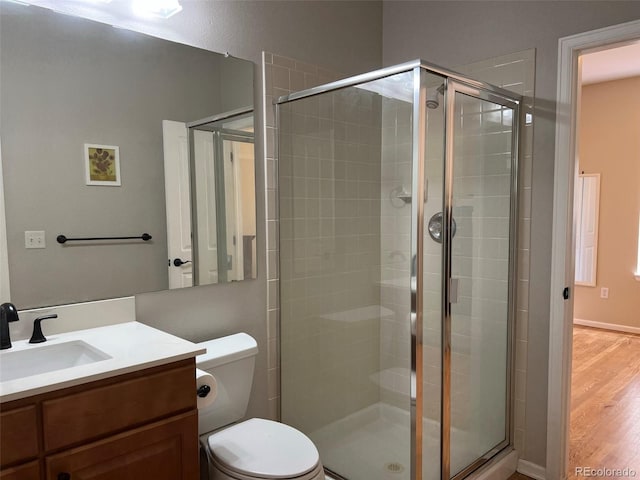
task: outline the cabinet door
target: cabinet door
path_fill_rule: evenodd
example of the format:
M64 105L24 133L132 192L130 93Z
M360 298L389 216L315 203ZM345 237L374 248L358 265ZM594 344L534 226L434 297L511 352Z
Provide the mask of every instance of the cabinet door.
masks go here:
M0 480L40 480L40 472L38 464L39 462L35 461L30 463L23 465L11 468L4 469L4 467L0 472Z
M142 479L165 480L197 480L199 473L197 410L165 420L58 454L46 457L47 480L137 480Z
M38 456L38 450L37 415L35 406L28 406L12 410L4 411L0 414L0 424L2 427L2 435L0 435L0 467L4 467L12 464L20 463Z
M47 452L86 443L143 424L196 408L194 364L178 368L174 368L150 375L131 379L100 387L87 386L83 391L44 401L42 405L44 436L44 445Z

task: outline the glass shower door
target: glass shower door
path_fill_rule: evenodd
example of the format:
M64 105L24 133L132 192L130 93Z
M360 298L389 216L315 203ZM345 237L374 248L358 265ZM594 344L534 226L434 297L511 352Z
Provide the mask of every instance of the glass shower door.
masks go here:
M332 90L279 105L279 161L280 303L282 420L307 434L317 446L324 466L339 477L354 480L410 480L409 315L411 256L410 251L412 158L413 70L346 88Z
M448 125L444 220L445 224L444 254L449 260L444 265L444 295L445 305L443 317L444 349L443 404L447 404L448 411L443 416L443 424L450 424L443 437L443 478L462 477L508 444L510 391L512 297L514 285L515 231L511 217L515 214L516 158L517 143L513 123L517 106L507 99L450 81L448 89L447 114Z

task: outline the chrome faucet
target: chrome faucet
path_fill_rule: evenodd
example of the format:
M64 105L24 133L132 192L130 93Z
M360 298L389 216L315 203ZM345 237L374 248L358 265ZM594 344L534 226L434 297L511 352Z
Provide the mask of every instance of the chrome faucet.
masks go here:
M14 322L19 320L17 309L12 303L3 303L0 307L0 349L6 349L11 348L12 344L11 343L9 328L9 323Z

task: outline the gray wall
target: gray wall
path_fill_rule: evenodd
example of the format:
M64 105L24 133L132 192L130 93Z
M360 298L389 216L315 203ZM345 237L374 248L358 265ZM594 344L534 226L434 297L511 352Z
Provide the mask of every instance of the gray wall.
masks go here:
M259 66L263 49L350 74L359 73L380 67L382 47L382 4L377 1L241 1L224 0L212 2L200 0L182 0L184 11L166 21L136 21L122 15L101 19L109 23L218 52L229 52L233 55L256 62L255 83L256 126L263 125L261 99L262 81ZM265 184L264 162L256 160L258 279L237 284L215 285L140 295L136 296L138 320L190 340L198 341L243 330L257 338L260 351L257 361L252 397L248 414L252 416L268 416L267 368L265 210L264 194ZM57 10L97 19L99 15L90 7L80 7L77 2L55 0ZM256 129L256 159L264 158L261 128ZM118 9L116 1L109 6Z
M524 459L545 466L546 450L546 419L547 387L551 242L555 127L555 108L558 38L640 18L640 2L631 1L477 2L431 2L385 1L383 9L383 65L390 65L418 57L437 64L451 68L509 53L536 47L536 71L532 200L529 340L528 359L526 429Z

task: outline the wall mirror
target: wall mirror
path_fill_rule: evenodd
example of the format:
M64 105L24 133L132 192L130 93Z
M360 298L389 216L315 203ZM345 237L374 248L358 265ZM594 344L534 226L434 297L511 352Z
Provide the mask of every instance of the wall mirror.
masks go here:
M123 296L158 290L255 278L255 178L251 184L245 177L254 176L253 127L253 66L251 62L36 7L4 2L0 3L0 114L9 273L12 301L21 309ZM203 168L193 158L188 125L210 118L211 164L209 180L192 174L194 168ZM208 250L212 243L200 245L199 239L205 231L217 248L214 272ZM73 241L77 238L140 237L146 232L152 239L87 240ZM224 155L242 164L242 168L224 168ZM194 203L203 195L213 208L208 210ZM201 192L201 181L218 187ZM60 234L71 239L62 245L55 240Z
M577 178L575 186L575 198L574 217L576 221L575 229L576 233L575 254L575 285L596 287L599 209L600 174L580 174Z

